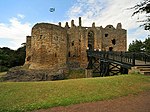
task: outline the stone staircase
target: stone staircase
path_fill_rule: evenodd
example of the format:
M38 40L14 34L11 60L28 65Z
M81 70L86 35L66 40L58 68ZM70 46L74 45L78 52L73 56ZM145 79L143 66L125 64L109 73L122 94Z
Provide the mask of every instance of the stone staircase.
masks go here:
M146 75L150 75L150 66L136 66L131 68L133 69L131 70L136 71L142 74Z

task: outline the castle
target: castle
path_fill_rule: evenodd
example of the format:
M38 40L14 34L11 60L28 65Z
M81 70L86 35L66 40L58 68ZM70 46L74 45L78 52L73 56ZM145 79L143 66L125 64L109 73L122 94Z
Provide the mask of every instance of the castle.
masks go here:
M95 26L94 22L91 27L86 27L82 26L81 16L80 18L79 16L79 26L74 25L74 20L71 21L71 26L69 26L67 21L65 27L62 27L60 22L56 25L48 23L37 23L37 24L33 26L31 36L27 36L26 43L26 60L25 65L29 65L29 69L48 70L54 71L58 71L65 68L86 68L88 60L87 59L87 55L86 50L89 49L94 50L115 51L126 51L127 47L127 32L124 28L123 30L121 23L117 24L116 28L111 25L107 25L104 29L102 26L98 27Z

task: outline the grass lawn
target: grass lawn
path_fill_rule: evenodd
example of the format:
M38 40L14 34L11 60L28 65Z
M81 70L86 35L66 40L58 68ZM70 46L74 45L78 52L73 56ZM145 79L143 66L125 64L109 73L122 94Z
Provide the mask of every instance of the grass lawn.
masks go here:
M3 79L2 76L6 75L6 72L0 72L0 82L4 80Z
M135 75L131 74L133 75L122 75L110 77L90 78L70 80L56 81L34 82L0 82L0 111L3 112L11 112L30 111L36 109L47 108L57 106L64 106L85 102L90 102L94 101L111 99L116 98L121 96L125 96L129 94L136 94L142 91L146 91L150 90L150 76L139 75Z
M1 77L7 73L5 72L0 72L0 77Z

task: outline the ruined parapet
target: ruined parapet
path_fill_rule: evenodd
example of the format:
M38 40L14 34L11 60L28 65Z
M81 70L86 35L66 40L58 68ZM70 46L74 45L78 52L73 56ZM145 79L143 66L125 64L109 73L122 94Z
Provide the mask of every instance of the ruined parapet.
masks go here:
M65 29L68 29L69 27L68 22L66 22L65 27Z
M108 25L104 28L107 29L112 30L110 29L114 30L115 29L113 25Z
M120 23L118 23L116 29L122 29L122 24Z

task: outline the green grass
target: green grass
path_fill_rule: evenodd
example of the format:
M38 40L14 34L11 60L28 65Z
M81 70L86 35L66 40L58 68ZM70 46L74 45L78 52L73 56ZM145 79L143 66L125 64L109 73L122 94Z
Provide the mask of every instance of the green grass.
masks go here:
M82 74L85 74L85 70L81 69L76 69L78 70L69 70L69 75L65 78L68 79L74 79L81 78L85 78L85 75Z
M6 75L6 72L0 72L0 82L3 81L3 76Z
M1 77L7 73L5 72L0 72L0 77Z
M0 82L0 111L3 112L13 112L30 111L36 109L47 108L57 106L64 106L85 102L91 102L95 101L111 99L116 98L121 96L125 96L129 94L136 94L142 91L146 91L150 90L150 78L149 76L139 75L121 75L119 76L108 77L96 78L90 78L70 80L57 81L35 82Z

